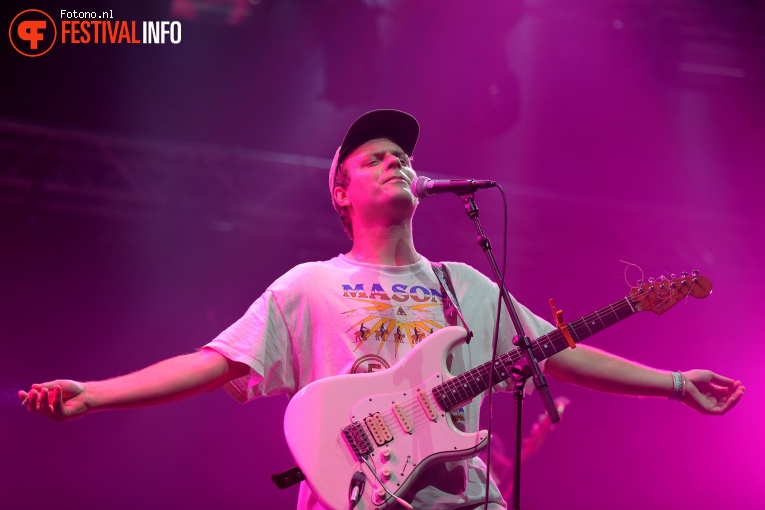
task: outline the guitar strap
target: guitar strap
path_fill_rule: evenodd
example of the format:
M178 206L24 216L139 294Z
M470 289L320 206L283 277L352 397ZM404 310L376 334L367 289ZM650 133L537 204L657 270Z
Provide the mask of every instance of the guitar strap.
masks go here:
M440 284L445 318L450 326L456 326L458 316L467 331L466 343L469 343L473 335L468 326L462 314L450 276L449 272L445 265L441 263L431 262L431 266Z

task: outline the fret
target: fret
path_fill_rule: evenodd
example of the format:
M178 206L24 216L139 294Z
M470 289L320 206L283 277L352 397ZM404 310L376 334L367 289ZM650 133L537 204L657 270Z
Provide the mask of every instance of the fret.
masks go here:
M537 339L540 350L542 352L542 356L538 356L541 358L546 359L560 351L555 349L554 344L552 340L547 337L550 335L546 335ZM579 340L576 337L575 340Z

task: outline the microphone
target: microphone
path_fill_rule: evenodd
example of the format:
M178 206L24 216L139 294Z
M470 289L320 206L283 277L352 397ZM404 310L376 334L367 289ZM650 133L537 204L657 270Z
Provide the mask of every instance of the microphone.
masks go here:
M486 180L455 179L449 180L434 180L424 176L419 176L411 185L411 191L415 197L422 199L441 193L454 193L458 195L463 195L472 193L479 189L494 187L497 185L496 181Z

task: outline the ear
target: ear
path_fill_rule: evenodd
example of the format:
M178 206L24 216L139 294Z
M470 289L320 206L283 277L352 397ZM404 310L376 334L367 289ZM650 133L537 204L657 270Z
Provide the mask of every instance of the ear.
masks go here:
M346 189L340 186L336 186L333 191L333 197L336 203L340 206L345 207L350 205L350 201L346 193Z

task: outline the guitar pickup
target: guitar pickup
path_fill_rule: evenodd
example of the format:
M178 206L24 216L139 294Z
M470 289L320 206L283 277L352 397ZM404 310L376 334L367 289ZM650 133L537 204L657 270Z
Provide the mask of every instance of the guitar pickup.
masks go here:
M364 419L364 421L372 436L377 446L381 446L393 440L393 437L391 432L380 413L375 413Z
M417 398L423 410L426 415L431 421L436 422L437 420L437 411L433 403L426 393L419 389L417 391Z
M360 422L357 421L343 428L342 432L346 439L349 446L359 459L361 461L373 452L374 448L369 439Z
M412 424L409 418L400 404L396 403L392 404L392 409L400 425L405 432L412 435L413 428Z

